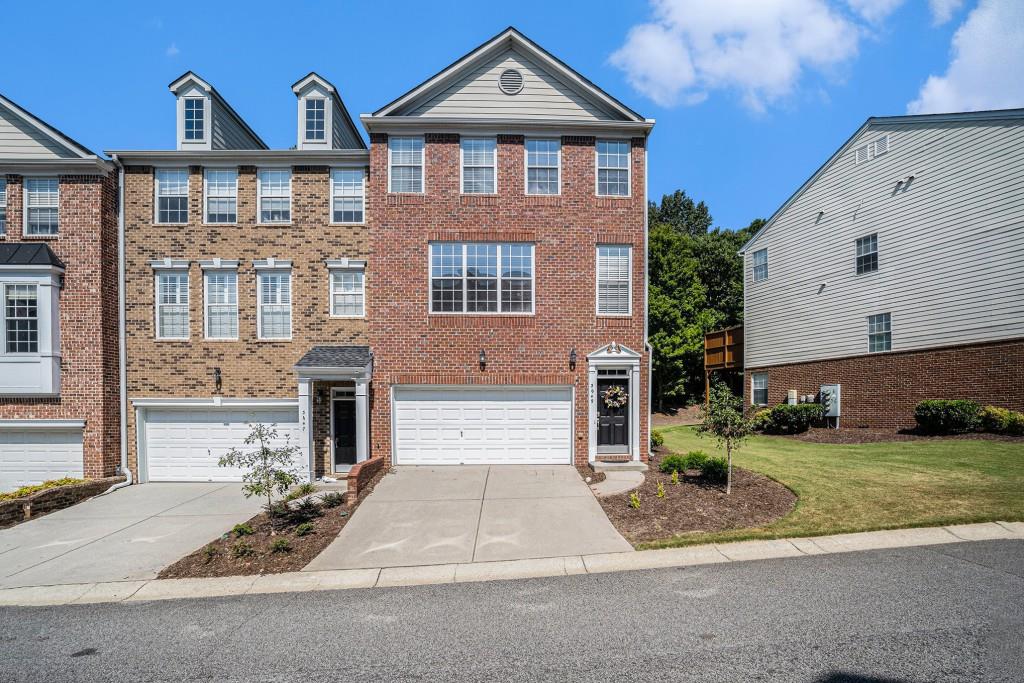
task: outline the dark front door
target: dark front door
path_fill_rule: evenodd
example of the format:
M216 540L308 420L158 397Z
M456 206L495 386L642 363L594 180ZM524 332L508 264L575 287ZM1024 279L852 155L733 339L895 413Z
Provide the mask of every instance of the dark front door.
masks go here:
M628 395L628 379L603 379L599 378L597 382L598 422L598 452L627 452L629 443L629 402L633 398ZM621 387L623 391L627 393L627 399L624 405L613 407L609 406L605 398L606 391L613 386Z
M355 412L355 401L350 399L334 399L333 404L333 440L334 462L336 467L356 464L356 435Z

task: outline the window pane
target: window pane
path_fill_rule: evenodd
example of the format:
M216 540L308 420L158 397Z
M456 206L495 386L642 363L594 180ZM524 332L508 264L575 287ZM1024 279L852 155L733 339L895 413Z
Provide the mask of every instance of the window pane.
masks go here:
M877 238L877 234L873 234L856 240L856 270L857 274L872 272L878 270Z
M365 171L361 169L333 169L332 174L332 222L339 223L362 223L364 219Z
M157 298L156 302L157 330L157 338L188 338L188 275L186 271L180 273L162 273L157 276Z
M630 311L630 247L626 246L598 245L597 266L598 294L598 315L627 315Z
M158 169L155 174L157 203L157 223L187 223L188 217L188 173L186 169Z
M405 166L392 166L391 183L392 184L391 191L399 193L417 193L422 192L422 167L418 166L413 167Z
M352 270L336 270L331 273L332 283L332 315L343 316L364 316L364 275L362 271Z
M324 99L312 98L306 100L306 109L305 136L307 140L325 140L325 114L326 108Z
M261 337L269 339L276 338L288 338L291 334L291 278L290 273L262 273L260 277L260 295Z
M391 137L388 142L390 169L391 192L418 193L423 192L423 139L416 137Z
M237 272L208 272L207 276L207 336L213 338L236 338L238 333L237 326Z
M6 233L6 216L7 194L7 182L5 178L0 177L0 236Z
M207 211L207 223L235 223L237 216L237 172L233 170L206 170L205 176Z
M762 281L768 279L768 260L767 249L762 249L752 253L752 278L754 282Z
M498 244L468 244L466 248L466 311L471 312L496 312L498 308Z
M184 108L185 140L202 140L204 137L204 104L205 100L201 98L186 98L184 102Z
M869 352L875 352L891 350L891 319L889 313L868 316Z
M38 311L37 286L33 284L20 284L18 285L7 285L5 289L5 318L6 340L5 346L7 353L37 353L39 349L38 340Z
M559 194L558 168L528 168L527 173L527 194L550 195Z
M598 195L629 196L629 143L625 141L608 141L598 140L596 145L598 160Z
M261 223L286 223L290 221L291 171L286 169L269 169L259 171L260 219Z
M27 197L27 234L34 235L53 235L58 233L59 227L58 209L59 203L59 183L57 178L30 178L25 180L25 186Z
M756 373L752 375L752 403L759 405L766 405L768 401L768 378L767 373Z

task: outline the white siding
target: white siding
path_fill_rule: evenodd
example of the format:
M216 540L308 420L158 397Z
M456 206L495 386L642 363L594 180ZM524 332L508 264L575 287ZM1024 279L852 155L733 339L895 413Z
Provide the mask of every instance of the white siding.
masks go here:
M1024 125L1017 121L879 123L868 128L770 227L745 254L745 365L750 368L867 354L867 315L889 312L892 318L892 351L899 351L1024 337ZM858 275L855 269L855 239L877 232L879 271ZM889 152L856 165L855 149L884 135L889 133ZM753 251L768 249L769 280L754 284L751 276ZM915 178L905 190L896 183L912 174Z
M620 118L605 111L545 71L518 51L509 49L481 65L410 111L408 115L430 117L502 118L586 120L615 120ZM507 68L519 69L524 77L524 88L516 95L507 95L498 88L498 76Z
M77 155L28 123L12 111L0 104L0 158L12 160L31 159L54 159L77 158Z

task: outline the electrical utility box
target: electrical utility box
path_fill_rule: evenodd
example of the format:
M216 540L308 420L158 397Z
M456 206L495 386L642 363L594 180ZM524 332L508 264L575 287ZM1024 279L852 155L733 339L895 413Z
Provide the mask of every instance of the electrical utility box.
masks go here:
M825 417L836 418L841 415L841 384L823 384L820 388L820 402L826 407Z

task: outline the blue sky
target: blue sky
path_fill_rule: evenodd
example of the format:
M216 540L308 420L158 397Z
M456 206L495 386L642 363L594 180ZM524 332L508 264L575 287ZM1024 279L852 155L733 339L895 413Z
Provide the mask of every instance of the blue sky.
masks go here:
M1020 0L767 0L570 2L300 2L246 2L240 12L232 2L202 3L180 13L165 3L74 3L56 9L49 4L14 3L5 8L5 66L0 75L0 92L94 150L173 148L175 108L166 84L189 68L211 81L272 148L294 144L295 106L289 84L314 69L337 85L354 116L380 107L507 26L512 24L622 101L657 122L650 146L651 198L679 188L709 204L717 225L733 229L770 214L869 116L925 111L1024 106L1024 91L1019 74L1024 63L1024 3ZM47 49L39 50L37 30L9 30L16 26L37 27L47 25ZM1001 69L986 68L999 58Z

